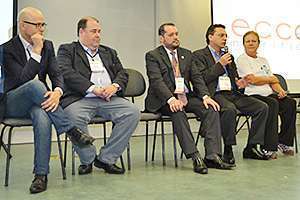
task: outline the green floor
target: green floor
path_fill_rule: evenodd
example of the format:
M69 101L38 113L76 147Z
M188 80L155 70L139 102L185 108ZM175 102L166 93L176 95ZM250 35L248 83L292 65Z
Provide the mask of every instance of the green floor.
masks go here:
M132 170L124 175L109 175L98 169L94 169L93 174L82 176L76 175L72 177L71 172L70 161L68 161L67 172L67 180L62 180L59 162L57 158L57 144L53 142L53 155L51 161L51 173L49 176L48 191L35 195L30 195L28 189L32 179L32 157L33 147L31 144L23 145L13 145L12 152L14 156L11 163L11 170L9 186L4 188L5 156L2 149L0 153L0 200L27 199L41 199L45 200L64 199L76 199L80 200L87 199L91 200L98 199L110 200L111 199L122 200L126 199L131 200L137 199L142 200L171 200L175 199L182 200L209 199L269 200L283 199L288 200L300 200L300 172L299 168L300 164L300 154L290 158L280 154L278 160L267 161L243 160L241 156L242 150L246 140L246 134L243 130L238 136L239 145L234 149L238 166L233 170L229 171L224 171L213 169L209 169L209 175L203 175L195 174L192 170L192 164L190 160L183 159L179 161L179 168L174 167L172 148L172 140L171 136L167 136L167 164L164 168L161 161L160 140L158 140L156 159L154 162L144 163L144 137L132 137L131 144ZM203 140L199 147L203 153ZM97 140L96 145L102 144L102 140Z

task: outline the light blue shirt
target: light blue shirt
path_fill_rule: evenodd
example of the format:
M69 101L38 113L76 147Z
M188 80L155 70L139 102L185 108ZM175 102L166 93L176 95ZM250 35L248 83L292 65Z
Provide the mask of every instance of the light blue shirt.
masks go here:
M90 67L92 72L90 80L94 85L90 87L87 91L88 94L84 97L95 97L97 96L93 94L92 91L95 86L100 87L105 87L111 85L112 83L111 79L108 72L103 64L103 63L98 52L98 50L96 53L92 53L91 49L90 49L82 44L83 43L80 43L84 49L85 52L89 62Z

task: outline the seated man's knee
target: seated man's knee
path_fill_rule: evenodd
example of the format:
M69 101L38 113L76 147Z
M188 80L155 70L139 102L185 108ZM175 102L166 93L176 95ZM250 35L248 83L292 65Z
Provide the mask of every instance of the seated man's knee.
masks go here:
M43 82L42 82L38 80L31 80L26 83L24 84L27 86L28 90L34 93L35 95L38 91L39 92L45 93L47 90L47 89Z

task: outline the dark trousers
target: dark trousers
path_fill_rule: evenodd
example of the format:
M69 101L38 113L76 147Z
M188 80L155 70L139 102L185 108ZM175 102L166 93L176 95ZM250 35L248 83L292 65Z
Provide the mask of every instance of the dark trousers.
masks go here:
M206 109L203 104L202 101L197 98L193 97L189 97L187 106L185 107L185 111L171 112L168 104L164 106L159 110L163 115L167 115L171 117L173 129L179 141L179 143L186 157L190 158L193 153L198 152L190 127L186 114L186 112L192 112L201 119L201 124L204 137L205 155L206 159L213 159L215 154L221 154L221 132L220 125L219 121L220 121L218 112L215 112L212 108Z
M273 94L266 97L259 95L254 95L252 96L268 104L269 108L269 112L267 121L266 125L265 136L265 140L264 149L272 151L276 151L278 142L289 146L293 146L293 138L296 133L296 101L290 97L286 97L282 99L278 99L277 95ZM280 132L278 136L278 113L281 119Z
M238 93L228 92L220 92L215 94L214 99L220 104L221 108L221 127L223 139L225 145L236 145L236 128L237 124L236 120L237 112L239 111L244 114L249 115L252 117L251 123L251 127L249 131L248 141L247 144L250 145L259 144L263 145L264 141L265 127L268 115L268 105L265 103L253 97L252 97Z

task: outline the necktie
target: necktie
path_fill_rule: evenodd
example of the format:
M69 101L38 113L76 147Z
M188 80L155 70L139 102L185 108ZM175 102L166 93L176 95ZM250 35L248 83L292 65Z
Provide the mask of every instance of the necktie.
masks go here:
M172 65L173 71L175 78L177 78L181 77L181 75L178 62L175 55L177 53L173 51L171 52L172 58ZM185 105L183 106L187 105L188 101L184 90L183 93L178 93L177 96L180 101Z

